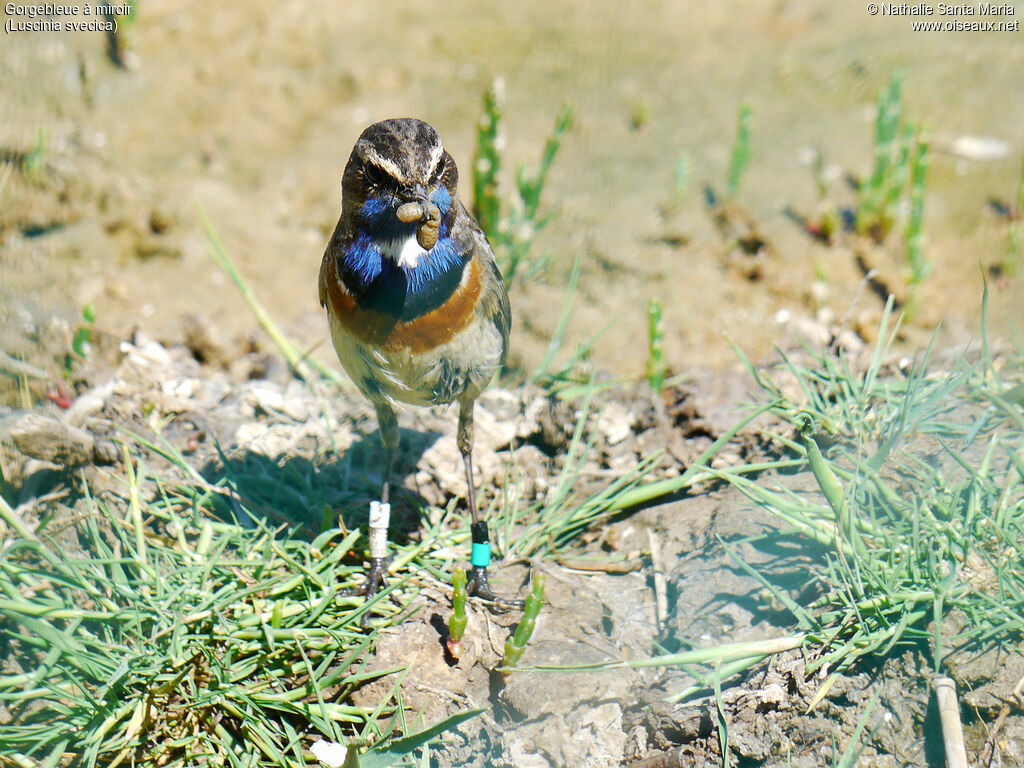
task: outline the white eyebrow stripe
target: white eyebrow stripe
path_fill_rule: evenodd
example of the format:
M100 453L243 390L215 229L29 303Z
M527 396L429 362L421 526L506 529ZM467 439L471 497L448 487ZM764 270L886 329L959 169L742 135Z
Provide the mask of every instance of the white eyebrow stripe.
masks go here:
M405 181L404 175L398 165L393 160L383 157L367 144L363 144L360 154L362 155L364 160L377 166L384 171L397 180L401 182Z
M439 143L431 148L430 163L429 162L430 172L429 176L432 176L436 170L441 159L443 157L444 151L443 145Z

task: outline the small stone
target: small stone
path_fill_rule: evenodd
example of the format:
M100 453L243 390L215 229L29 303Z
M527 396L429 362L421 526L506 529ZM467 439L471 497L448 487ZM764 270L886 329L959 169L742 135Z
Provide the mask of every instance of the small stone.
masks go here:
M259 410L269 414L282 411L284 404L284 397L279 387L268 382L254 382L249 383L243 391L243 401L252 405Z
M94 438L87 432L40 413L31 412L25 414L9 427L9 433L17 450L26 456L71 467L82 465L93 459L95 443Z
M538 746L535 739L525 738L527 737L514 732L503 736L504 755L510 764L522 768L551 768L552 764L543 754L538 751Z
M115 444L108 440L100 440L96 442L94 453L96 463L101 464L113 464L118 461L120 454L119 450Z
M721 451L712 461L712 467L718 469L738 466L743 463L742 457L738 453L731 451Z
M77 397L71 407L65 414L66 422L74 426L81 426L87 418L101 410L114 391L115 387L115 382L111 380L101 385L93 388Z
M476 439L476 446L483 446L490 451L497 451L507 448L516 437L516 426L513 419L504 418L499 414L495 413L488 408L477 405L474 418Z
M576 765L597 767L621 765L627 742L627 737L623 729L621 708L617 702L606 702L595 707L581 706L567 719L574 744L579 751Z
M282 412L294 420L302 422L315 417L316 413L316 406L304 384L294 379L287 384L283 396L283 401L281 407Z
M520 413L520 401L513 392L503 389L491 389L484 392L477 401L478 407L491 413L498 421L514 422Z
M598 428L604 434L609 445L613 446L625 440L632 432L632 428L635 420L632 414L622 405L614 401L610 401L603 405L597 423Z
M516 424L516 437L523 439L529 438L537 434L541 431L540 419L547 406L547 399L542 396L537 396L527 403L520 418Z
M341 743L330 742L320 739L313 743L310 750L315 758L320 762L330 768L338 768L346 763L350 749Z
M234 437L234 442L237 447L242 449L249 448L258 440L264 437L270 428L267 424L260 422L249 422L241 425L236 431Z
M182 378L166 380L161 383L161 390L163 394L188 400L193 398L202 386L202 381L197 378Z

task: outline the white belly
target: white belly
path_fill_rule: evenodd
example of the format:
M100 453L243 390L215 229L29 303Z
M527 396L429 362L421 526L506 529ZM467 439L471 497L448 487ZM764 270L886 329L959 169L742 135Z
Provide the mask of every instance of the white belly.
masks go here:
M420 406L446 404L458 399L472 399L478 396L499 371L502 346L499 330L490 323L474 323L446 343L424 353L414 354L408 349L388 351L362 343L350 334L337 321L331 320L332 339L341 364L359 389L372 401L392 404L397 401Z

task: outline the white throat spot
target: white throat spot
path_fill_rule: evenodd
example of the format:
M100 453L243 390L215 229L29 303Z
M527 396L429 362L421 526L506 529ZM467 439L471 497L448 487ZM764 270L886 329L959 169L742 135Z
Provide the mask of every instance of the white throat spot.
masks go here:
M415 235L411 235L403 240L393 240L383 243L380 248L382 255L393 260L398 267L412 269L417 267L420 259L428 253L418 243Z

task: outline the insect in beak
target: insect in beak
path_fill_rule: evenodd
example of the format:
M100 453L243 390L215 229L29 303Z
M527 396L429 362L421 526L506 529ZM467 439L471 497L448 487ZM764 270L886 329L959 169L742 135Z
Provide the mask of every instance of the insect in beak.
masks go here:
M416 235L417 243L425 250L431 250L437 242L442 213L437 205L426 199L419 199L404 204L398 208L396 214L399 220L406 223L418 222Z

